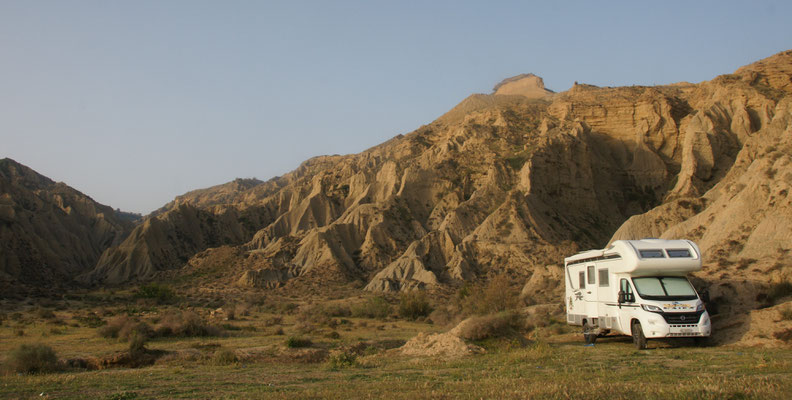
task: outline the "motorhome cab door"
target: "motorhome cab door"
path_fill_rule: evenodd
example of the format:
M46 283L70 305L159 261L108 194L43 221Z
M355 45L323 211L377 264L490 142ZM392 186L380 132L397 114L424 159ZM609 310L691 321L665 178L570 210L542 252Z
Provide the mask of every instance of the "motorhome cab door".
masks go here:
M598 317L598 286L596 280L596 276L597 272L594 264L586 264L586 285L584 293L584 298L586 306L586 314L589 319Z

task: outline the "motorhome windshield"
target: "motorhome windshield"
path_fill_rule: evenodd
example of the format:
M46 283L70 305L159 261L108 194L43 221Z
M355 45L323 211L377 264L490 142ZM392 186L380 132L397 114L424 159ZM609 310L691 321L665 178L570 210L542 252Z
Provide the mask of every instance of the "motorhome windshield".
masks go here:
M682 277L636 277L633 281L637 291L641 298L649 300L692 300L697 298L696 293L692 286L686 278Z

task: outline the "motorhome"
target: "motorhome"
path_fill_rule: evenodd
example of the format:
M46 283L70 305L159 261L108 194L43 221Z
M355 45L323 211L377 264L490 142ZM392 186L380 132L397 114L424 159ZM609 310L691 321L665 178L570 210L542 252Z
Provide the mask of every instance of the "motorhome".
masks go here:
M598 337L611 333L632 336L635 346L639 349L647 348L647 339L680 337L707 338L711 333L711 323L702 298L687 279L686 274L702 269L702 256L697 244L688 240L643 239L639 240L616 240L605 249L585 251L565 259L565 299L568 324L582 327L585 342L592 345Z

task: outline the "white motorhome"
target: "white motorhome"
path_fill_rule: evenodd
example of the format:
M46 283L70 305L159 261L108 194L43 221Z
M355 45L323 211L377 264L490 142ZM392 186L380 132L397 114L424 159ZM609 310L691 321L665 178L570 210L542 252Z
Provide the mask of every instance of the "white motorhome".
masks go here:
M702 258L698 245L688 240L643 239L639 240L617 240L605 249L585 251L565 259L565 275L567 324L583 327L584 338L587 344L593 344L597 337L613 332L631 336L637 348L644 349L647 345L647 339L677 337L707 338L711 333L710 317L701 298L687 279L686 274L701 269Z

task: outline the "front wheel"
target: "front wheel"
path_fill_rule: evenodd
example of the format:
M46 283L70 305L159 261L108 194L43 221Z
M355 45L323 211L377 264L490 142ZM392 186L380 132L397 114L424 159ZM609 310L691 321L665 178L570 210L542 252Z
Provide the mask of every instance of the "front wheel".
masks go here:
M635 321L632 325L632 334L633 342L635 346L638 350L642 350L647 348L647 340L643 332L642 327L639 321Z

